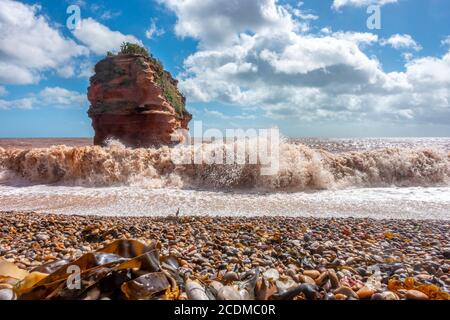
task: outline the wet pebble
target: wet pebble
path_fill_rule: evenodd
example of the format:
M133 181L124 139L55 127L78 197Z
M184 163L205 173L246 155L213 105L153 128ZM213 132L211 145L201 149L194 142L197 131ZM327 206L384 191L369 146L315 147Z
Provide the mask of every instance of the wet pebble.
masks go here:
M429 298L427 295L417 290L408 290L406 293L406 299L411 300L428 300Z

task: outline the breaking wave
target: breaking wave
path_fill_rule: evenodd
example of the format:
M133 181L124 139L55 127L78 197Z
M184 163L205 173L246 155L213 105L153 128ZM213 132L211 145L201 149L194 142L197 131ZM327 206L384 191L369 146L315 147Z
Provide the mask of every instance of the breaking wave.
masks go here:
M19 181L35 184L52 184L97 187L123 185L141 186L147 188L195 188L217 190L300 191L359 187L412 186L428 186L449 185L450 177L450 152L430 149L417 150L396 148L335 154L298 144L282 142L279 147L279 170L277 174L265 176L261 174L261 164L228 165L224 164L209 164L208 160L200 164L179 164L179 158L194 159L194 154L192 146L165 147L157 149L130 149L117 142L112 142L106 147L93 146L79 147L56 146L49 148L22 150L7 150L0 148L0 183L9 184ZM204 144L200 146L204 154L225 154L236 146L219 144ZM250 148L257 147L250 141Z

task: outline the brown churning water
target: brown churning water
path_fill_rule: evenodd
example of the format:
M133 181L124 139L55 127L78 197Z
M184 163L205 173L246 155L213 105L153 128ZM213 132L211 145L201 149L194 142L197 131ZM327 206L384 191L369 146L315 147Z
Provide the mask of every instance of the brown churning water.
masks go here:
M195 164L179 164L175 157L194 158L193 148L186 146L177 147L176 150L166 147L157 149L129 149L116 142L105 148L93 146L69 147L65 145L25 150L0 148L0 166L4 182L19 181L35 184L54 184L70 186L102 187L132 185L144 185L148 188L198 188L206 190L249 190L298 192L313 190L336 189L360 187L410 186L445 186L449 184L450 170L450 155L449 151L433 148L416 148L390 147L373 150L359 151L333 152L312 148L300 143L281 142L279 152L279 172L268 176L261 175L261 164L210 164L206 162ZM201 148L204 154L225 153L229 151L229 146L210 144L204 144Z

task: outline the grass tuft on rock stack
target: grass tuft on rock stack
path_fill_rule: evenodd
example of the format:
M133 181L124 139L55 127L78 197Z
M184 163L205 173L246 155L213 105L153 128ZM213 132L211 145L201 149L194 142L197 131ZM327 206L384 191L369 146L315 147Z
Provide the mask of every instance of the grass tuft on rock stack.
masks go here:
M187 114L185 106L185 98L178 90L177 86L177 82L172 76L169 72L165 71L162 62L151 54L148 49L137 44L127 42L123 42L121 46L119 53L119 55L124 55L129 54L140 55L144 57L147 62L149 62L155 72L156 77L155 78L156 82L161 89L166 100L174 107L176 111L181 117ZM108 52L108 56L112 56L112 52Z

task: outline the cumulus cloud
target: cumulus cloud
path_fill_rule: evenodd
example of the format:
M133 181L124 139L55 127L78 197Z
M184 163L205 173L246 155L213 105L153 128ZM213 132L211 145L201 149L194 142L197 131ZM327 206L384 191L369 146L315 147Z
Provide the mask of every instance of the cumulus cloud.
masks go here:
M415 41L410 35L406 34L400 35L402 34L395 34L390 37L390 38L381 40L381 45L389 45L395 49L412 49L416 51L418 51L422 50L422 46Z
M63 78L70 78L74 76L75 74L75 69L73 65L66 65L56 70L58 75L62 77Z
M68 90L64 88L58 87L45 87L39 94L37 98L40 105L57 107L58 108L75 108L79 107L80 108L86 105L87 101L86 95L75 91Z
M178 19L175 28L175 33L181 37L192 37L201 40L202 44L210 46L237 41L240 33L250 31L261 33L269 33L279 31L285 29L291 30L295 27L299 28L299 25L295 25L291 15L288 11L289 7L278 6L274 0L252 0L248 1L232 0L158 0L163 3L176 14Z
M113 31L104 25L91 18L82 19L81 27L73 31L74 36L82 43L88 47L93 53L100 55L105 54L109 51L116 51L123 42L127 42L136 43L142 45L142 42L132 35L125 35L117 31Z
M382 6L387 4L394 3L398 2L398 0L334 0L332 5L333 9L337 10L343 7L348 6L359 7L373 5L378 5Z
M180 86L190 101L209 102L220 102L246 108L258 108L270 119L296 119L306 121L330 120L357 121L369 120L449 122L450 118L450 52L442 57L408 58L403 72L385 72L377 58L366 54L363 48L378 43L378 37L372 33L340 32L331 31L315 33L302 31L297 26L304 21L293 14L291 10L273 0L258 0L218 2L194 0L167 0L169 8L176 13L178 20L175 29L178 35L193 37L199 41L198 50L184 61L184 72L179 75ZM200 17L216 16L226 27L211 30ZM259 6L248 19L238 13ZM226 3L232 3L231 8L227 7Z
M32 109L44 107L65 108L81 108L86 106L88 102L85 94L59 87L46 87L37 94L33 94L27 97L13 100L4 100L0 99L0 109L6 110L9 109Z
M33 103L34 99L30 98L21 98L23 99L9 100L4 100L0 99L0 110L17 109L32 109L33 107Z
M446 46L450 46L450 35L446 37L441 41L441 44Z
M165 32L166 31L162 28L158 28L156 24L157 20L155 19L151 19L150 26L148 30L147 29L145 34L147 39L153 39L154 37L158 37L163 35Z
M95 72L94 71L95 66L93 62L89 60L85 60L87 61L83 61L79 64L78 73L78 77L83 78L89 78L94 75Z
M38 5L28 5L17 1L5 0L0 0L0 84L28 84L37 82L40 78L40 72L47 70L57 70L62 67L73 58L87 53L86 48L77 44L72 40L65 37L55 28L50 25L48 20L44 16L39 14L40 8Z
M378 37L376 34L365 32L364 33L358 32L335 32L333 35L334 38L342 40L346 40L358 45L368 45L373 44L378 42ZM320 30L325 33L326 33L327 30Z

